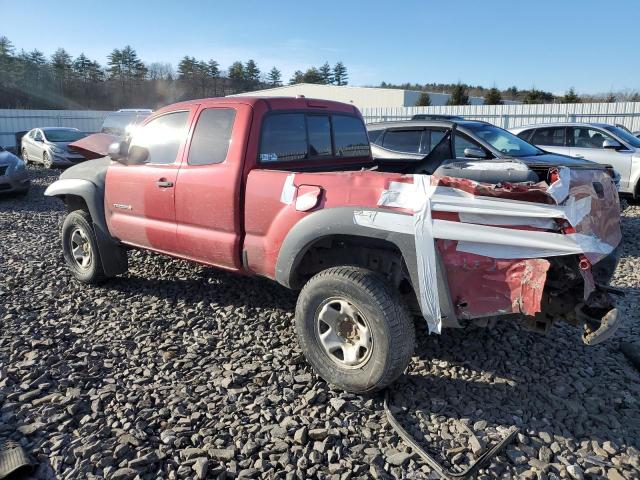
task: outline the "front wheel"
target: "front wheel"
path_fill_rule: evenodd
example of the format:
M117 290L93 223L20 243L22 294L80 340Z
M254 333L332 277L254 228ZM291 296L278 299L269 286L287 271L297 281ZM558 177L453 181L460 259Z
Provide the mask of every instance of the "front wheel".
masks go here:
M21 156L24 163L28 165L30 161L28 155L27 151L24 147L22 150Z
M43 164L45 168L49 169L53 168L53 163L48 153L46 152L44 152L43 157Z
M86 212L82 210L77 210L69 213L64 221L62 229L62 239L63 255L66 263L74 278L84 283L93 284L100 283L106 279L103 269L92 224L90 215Z
M370 393L385 388L401 375L409 363L414 350L415 336L413 321L397 294L380 274L358 267L334 267L321 272L308 281L300 293L296 308L296 330L300 345L309 363L326 381L344 390L355 393Z

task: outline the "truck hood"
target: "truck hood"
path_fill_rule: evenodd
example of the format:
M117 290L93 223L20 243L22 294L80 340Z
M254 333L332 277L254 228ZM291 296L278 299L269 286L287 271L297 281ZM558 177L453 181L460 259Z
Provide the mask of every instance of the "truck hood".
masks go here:
M574 168L604 169L605 165L594 162L584 159L577 158L564 155L545 152L544 154L524 157L515 157L524 163L528 166L553 167L556 166L558 167L563 166Z
M88 159L94 159L103 157L108 155L108 148L111 144L122 140L122 138L114 135L103 133L96 133L83 138L68 145L69 149L79 152Z

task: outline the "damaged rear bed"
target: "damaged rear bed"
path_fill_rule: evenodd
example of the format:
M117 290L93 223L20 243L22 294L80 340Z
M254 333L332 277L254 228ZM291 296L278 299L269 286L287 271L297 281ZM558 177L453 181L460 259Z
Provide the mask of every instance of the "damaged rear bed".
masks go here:
M488 184L466 179L435 175L412 175L389 182L377 204L386 211L362 209L354 214L354 222L363 226L415 235L419 284L419 304L431 332L440 333L442 327L459 327L461 320L474 320L483 326L500 316L512 314L525 315L525 326L545 333L557 318L585 326L583 340L588 344L595 344L611 336L621 321L610 297L611 289L606 286L616 264L615 250L621 239L617 190L610 176L604 170L559 168L550 171L549 182ZM437 291L443 287L442 277L447 293ZM443 305L442 298L450 300L449 305Z

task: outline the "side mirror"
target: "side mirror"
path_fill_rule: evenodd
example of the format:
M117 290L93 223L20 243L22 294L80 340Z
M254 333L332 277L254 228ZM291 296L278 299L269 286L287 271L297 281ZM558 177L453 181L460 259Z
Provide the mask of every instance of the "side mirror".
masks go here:
M468 158L477 158L482 159L486 158L486 155L484 151L478 148L465 148L464 151L464 156Z
M133 165L139 165L147 162L149 155L149 151L147 148L135 145L129 147L128 156L128 164Z
M622 146L618 141L611 139L605 139L603 142L602 147L605 149L618 149L622 147Z
M128 150L128 145L124 142L116 142L109 145L108 150L108 154L111 159L120 163L127 164L124 160L127 158Z

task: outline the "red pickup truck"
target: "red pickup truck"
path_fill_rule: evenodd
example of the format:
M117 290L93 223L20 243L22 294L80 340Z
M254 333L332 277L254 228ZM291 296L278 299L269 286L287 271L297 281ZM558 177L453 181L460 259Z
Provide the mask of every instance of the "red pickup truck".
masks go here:
M454 159L455 121L444 124L442 137L423 160L373 161L362 116L353 105L302 98L265 98L233 97L189 101L172 105L153 113L128 141L110 146L110 157L89 161L66 170L44 193L61 198L69 208L62 230L63 256L74 278L92 284L127 271L127 249L146 249L248 275L261 275L292 289L301 289L296 309L296 329L301 348L316 371L329 382L351 392L370 392L386 387L404 371L414 350L414 315L422 316L431 332L440 333L443 327L460 327L469 322L489 324L499 317L520 319L532 330L544 332L559 318L584 326L583 341L591 345L611 336L621 321L606 285L615 266L615 250L620 240L618 196L609 172L599 165L528 167L517 160L469 161Z

